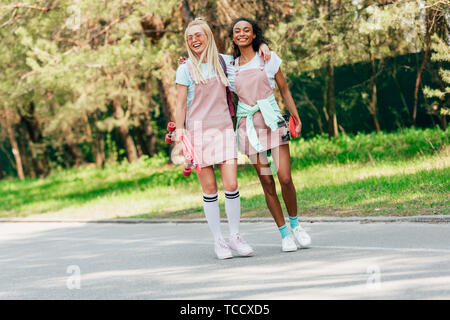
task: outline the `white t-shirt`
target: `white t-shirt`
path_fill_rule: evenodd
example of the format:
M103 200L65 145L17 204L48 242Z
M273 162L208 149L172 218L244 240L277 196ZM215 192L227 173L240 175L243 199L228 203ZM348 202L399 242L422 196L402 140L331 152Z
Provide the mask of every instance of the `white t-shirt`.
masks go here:
M264 66L264 70L268 78L271 88L274 89L276 85L275 79L275 75L278 71L282 62L282 60L275 52L271 51L271 57L269 61L265 62ZM231 56L223 55L227 64L227 68L228 78L230 85L230 89L235 92L235 71L234 66L230 65L229 59L233 57ZM254 68L260 68L261 62L261 58L257 51L255 57L247 63L239 67L239 71L247 70ZM235 62L237 66L238 58L237 58Z

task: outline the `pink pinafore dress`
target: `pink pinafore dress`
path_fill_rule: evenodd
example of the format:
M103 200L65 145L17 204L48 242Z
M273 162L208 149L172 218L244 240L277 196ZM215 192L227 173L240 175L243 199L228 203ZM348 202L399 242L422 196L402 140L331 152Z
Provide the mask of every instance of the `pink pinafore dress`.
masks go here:
M266 99L273 94L273 90L270 85L267 75L264 69L264 61L262 56L259 68L253 68L239 71L239 61L235 60L235 89L240 101L250 106L255 106L258 100ZM266 125L261 111L257 111L253 116L253 123L259 140L263 150L266 151L288 143L290 141L282 141L282 137L285 133L283 128L279 128L273 131ZM246 120L246 116L240 119L238 126L238 135L240 151L244 154L249 155L259 153L253 147L250 142L247 135Z
M186 112L186 136L191 142L198 159L201 168L221 163L225 161L237 158L237 147L233 125L227 102L226 92L226 88L217 75L206 80L204 84L199 83L195 85L195 91L193 100ZM192 65L188 60L187 65L191 78L194 79Z

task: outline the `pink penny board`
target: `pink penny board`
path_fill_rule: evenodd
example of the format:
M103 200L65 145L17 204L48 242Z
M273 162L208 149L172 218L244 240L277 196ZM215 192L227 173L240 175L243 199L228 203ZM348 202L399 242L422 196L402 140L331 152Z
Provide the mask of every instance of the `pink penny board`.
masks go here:
M185 155L187 159L189 155L192 160L193 160L194 168L198 175L201 171L201 169L199 164L197 155L195 154L194 149L191 143L188 138L184 135L182 135L181 138L181 140L185 148ZM190 161L189 161L190 163L192 162Z
M297 138L298 138L298 135L296 135L296 125L293 117L291 116L290 115L289 122L289 130L292 137Z

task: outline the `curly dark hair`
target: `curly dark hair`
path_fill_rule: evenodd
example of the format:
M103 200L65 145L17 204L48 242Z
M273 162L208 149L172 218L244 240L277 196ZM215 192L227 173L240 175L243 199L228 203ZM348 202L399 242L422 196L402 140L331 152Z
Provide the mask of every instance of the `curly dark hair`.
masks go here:
M269 44L269 42L263 35L263 33L261 29L255 21L251 19L245 17L241 17L234 20L229 31L229 36L232 41L233 45L233 55L235 59L241 55L239 48L234 42L233 39L233 31L234 27L237 23L241 21L245 21L252 25L252 29L253 27L253 32L256 36L254 40L253 38L252 44L253 50L258 53L259 48L262 43Z

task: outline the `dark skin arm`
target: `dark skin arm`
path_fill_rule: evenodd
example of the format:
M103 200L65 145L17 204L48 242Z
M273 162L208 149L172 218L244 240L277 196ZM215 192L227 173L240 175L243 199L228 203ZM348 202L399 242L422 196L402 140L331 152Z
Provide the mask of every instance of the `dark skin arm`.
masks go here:
M293 117L296 125L296 133L298 137L301 134L302 124L296 107L289 88L287 84L286 80L280 68L276 74L275 75L275 80L282 96L292 117Z

